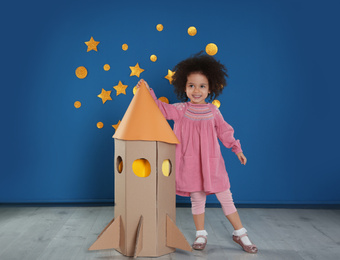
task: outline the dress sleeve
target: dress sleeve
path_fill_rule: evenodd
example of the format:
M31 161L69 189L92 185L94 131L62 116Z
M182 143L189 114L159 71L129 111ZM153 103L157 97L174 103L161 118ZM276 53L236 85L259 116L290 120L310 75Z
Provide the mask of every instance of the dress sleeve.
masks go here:
M158 107L161 111L164 116L167 120L173 120L175 121L179 119L183 114L184 106L186 106L182 103L170 104L168 104L157 99L157 98L153 90L154 89L150 89L150 93L156 103Z
M242 152L240 141L235 139L234 136L234 130L231 125L228 124L224 119L221 113L218 108L215 107L215 123L218 139L222 142L224 146L228 148L232 148L232 152L236 154Z

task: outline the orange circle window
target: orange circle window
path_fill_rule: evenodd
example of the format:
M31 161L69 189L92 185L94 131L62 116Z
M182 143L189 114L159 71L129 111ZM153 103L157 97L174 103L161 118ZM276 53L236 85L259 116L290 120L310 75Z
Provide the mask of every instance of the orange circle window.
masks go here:
M147 177L150 175L151 171L151 166L148 160L144 159L138 159L134 161L132 165L132 169L135 175L139 177Z
M122 173L123 169L123 162L121 157L119 155L117 158L116 165L118 173Z
M164 176L169 177L171 175L172 169L172 165L170 160L167 159L163 161L162 166L162 172Z

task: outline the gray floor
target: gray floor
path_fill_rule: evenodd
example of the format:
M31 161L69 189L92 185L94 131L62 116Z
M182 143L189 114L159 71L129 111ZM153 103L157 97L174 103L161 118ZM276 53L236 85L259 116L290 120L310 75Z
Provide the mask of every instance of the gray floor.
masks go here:
M321 259L340 259L340 210L267 209L238 209L244 225L247 229L250 237L259 249L259 253L255 255L245 253L231 238L232 228L223 215L222 210L217 208L208 208L206 212L206 228L209 234L207 248L203 251L193 251L192 253L180 250L168 255L163 256L156 259L217 259L266 259L270 260L281 259ZM112 218L114 211L113 207L9 207L0 209L0 259L30 260L97 259L105 260L114 259L130 259L113 250L93 251L87 251L88 247L95 241L97 236ZM177 208L177 224L191 245L195 234L190 208Z

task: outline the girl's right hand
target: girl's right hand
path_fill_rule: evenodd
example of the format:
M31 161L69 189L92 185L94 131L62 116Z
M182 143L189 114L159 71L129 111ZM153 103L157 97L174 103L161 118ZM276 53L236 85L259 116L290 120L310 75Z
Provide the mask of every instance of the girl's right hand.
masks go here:
M142 79L140 80L139 81L136 86L137 86L138 89L143 81L145 85L150 92L150 88L147 82L143 79Z

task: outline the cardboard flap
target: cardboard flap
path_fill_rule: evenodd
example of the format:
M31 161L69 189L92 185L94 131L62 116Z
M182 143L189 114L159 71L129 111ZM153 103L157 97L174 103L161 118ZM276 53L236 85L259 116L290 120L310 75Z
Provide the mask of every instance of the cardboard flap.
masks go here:
M134 257L135 258L137 257L143 248L143 216L141 216L139 222L137 230L136 240L136 244L135 248Z
M192 248L182 233L178 228L176 225L168 215L167 214L167 219L166 223L167 227L166 234L166 246L176 248L188 251L192 251Z
M88 250L95 250L110 249L115 248L115 249L119 248L120 234L121 221L121 217L120 216L115 220L113 219L104 229L98 237L96 241L94 242Z

